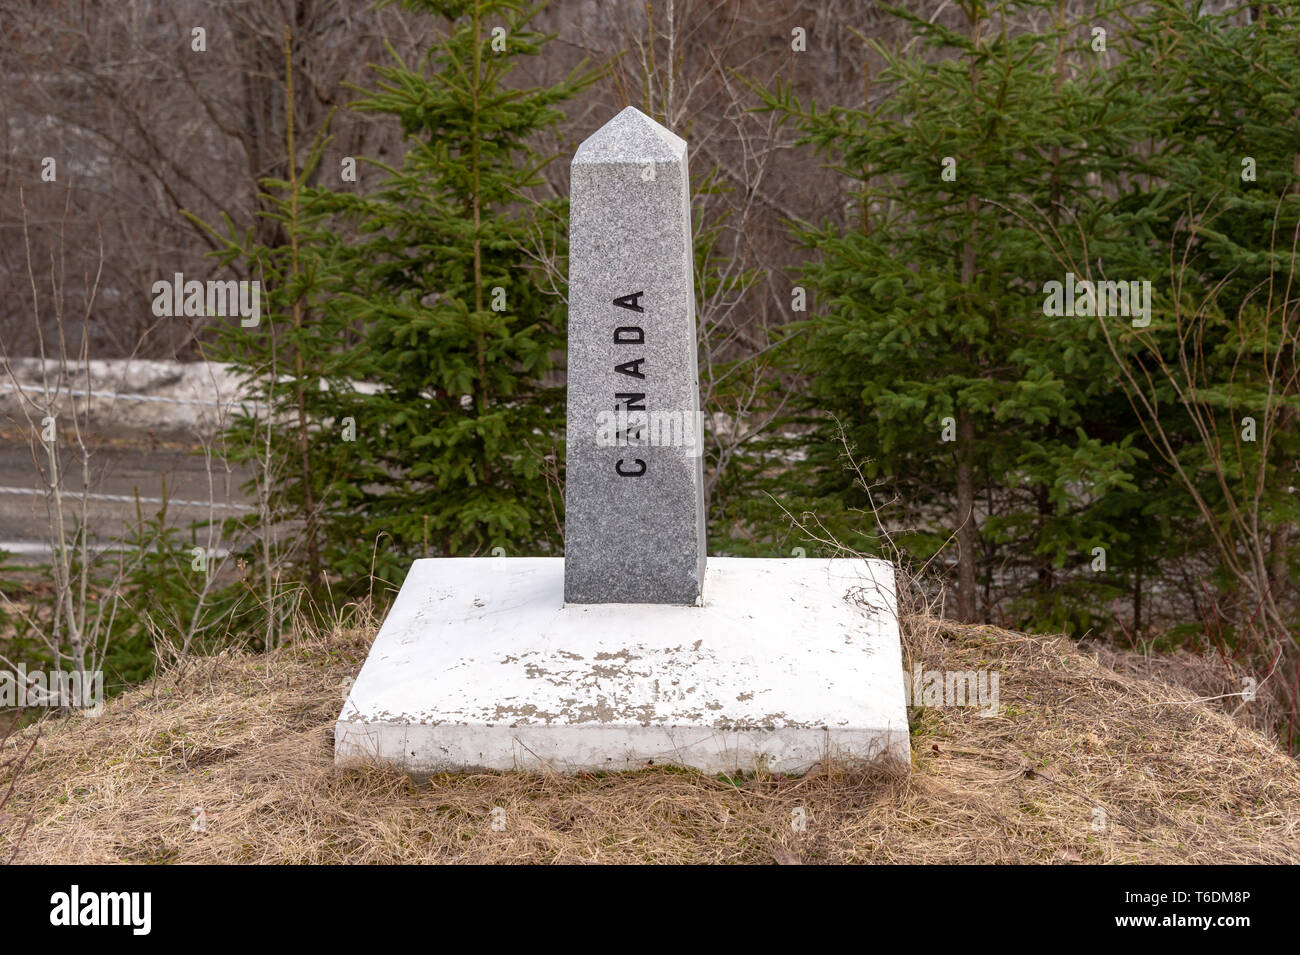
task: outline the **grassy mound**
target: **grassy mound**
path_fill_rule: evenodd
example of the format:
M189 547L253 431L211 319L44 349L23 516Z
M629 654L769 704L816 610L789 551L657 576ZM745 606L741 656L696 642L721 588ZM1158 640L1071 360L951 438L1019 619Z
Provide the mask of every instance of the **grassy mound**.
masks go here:
M265 863L557 862L1300 863L1300 768L1267 739L1177 688L1105 667L1068 640L922 619L908 621L909 654L931 669L1000 671L1001 710L989 718L965 707L913 710L913 772L906 778L871 777L824 765L799 778L761 773L733 780L666 768L611 775L505 774L444 775L417 784L400 774L376 770L334 771L331 732L347 682L364 658L373 632L352 631L314 637L266 656L234 653L192 660L109 703L102 717L50 721L14 735L0 759L36 743L21 773L0 769L0 800L14 786L0 813L0 857L28 863L203 862Z

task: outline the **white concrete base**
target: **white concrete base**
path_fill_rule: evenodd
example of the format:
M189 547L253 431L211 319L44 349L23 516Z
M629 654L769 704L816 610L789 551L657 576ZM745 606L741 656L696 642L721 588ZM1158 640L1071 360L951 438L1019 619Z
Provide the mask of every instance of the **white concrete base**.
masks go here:
M877 763L904 770L911 764L893 571L883 560L743 559L710 557L701 607L634 604L564 605L562 558L465 558L416 560L352 688L335 727L336 765L380 761L418 774L453 769L625 770L663 763L694 767L708 773L769 770L798 774L825 757Z

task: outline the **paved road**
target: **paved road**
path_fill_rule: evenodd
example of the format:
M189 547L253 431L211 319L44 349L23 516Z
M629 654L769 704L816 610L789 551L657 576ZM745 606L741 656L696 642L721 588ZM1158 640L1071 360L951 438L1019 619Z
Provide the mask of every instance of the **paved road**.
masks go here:
M90 449L91 497L86 506L92 541L105 544L122 533L127 523L136 519L135 494L140 496L143 517L154 517L161 505L146 499L160 500L166 487L168 524L180 527L209 516L207 501L244 507L249 503L238 487L249 476L246 469L237 469L228 477L215 461L210 479L206 460L182 434L172 437L124 430L111 436L98 436L98 443ZM42 485L30 449L20 434L0 432L0 549L14 553L18 559L39 559L49 551L49 516ZM61 466L65 469L65 505L73 509L64 515L70 529L73 525L71 518L80 513L81 466L78 454L66 454ZM225 507L215 513L221 518L237 512Z

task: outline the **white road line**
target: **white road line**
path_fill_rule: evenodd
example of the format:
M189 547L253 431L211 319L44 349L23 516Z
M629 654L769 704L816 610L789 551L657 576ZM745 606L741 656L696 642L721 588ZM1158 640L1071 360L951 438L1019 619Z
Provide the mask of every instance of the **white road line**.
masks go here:
M55 553L54 549L46 542L29 542L25 541L13 542L0 541L0 551L12 556L49 556ZM97 556L110 553L133 551L138 549L132 547L118 545L105 547L89 547L90 552ZM223 559L230 555L229 549L218 548L207 556ZM149 551L156 551L156 547L149 547ZM190 549L182 546L182 550L188 551ZM70 549L75 550L74 546L70 545Z
M51 397L64 396L102 398L130 401L209 406L219 407L239 404L238 400L217 401L163 397L95 390L51 389ZM44 393L46 389L41 386L4 384L0 384L0 392L13 391Z
M168 499L165 503L162 498L127 495L118 495L98 493L86 493L64 490L65 499L73 500L84 498L88 500L99 501L133 503L137 500L143 504L168 504L180 507L212 508L248 512L256 511L257 507L232 503ZM0 486L0 494L7 494L27 496L42 496L43 492L39 489Z

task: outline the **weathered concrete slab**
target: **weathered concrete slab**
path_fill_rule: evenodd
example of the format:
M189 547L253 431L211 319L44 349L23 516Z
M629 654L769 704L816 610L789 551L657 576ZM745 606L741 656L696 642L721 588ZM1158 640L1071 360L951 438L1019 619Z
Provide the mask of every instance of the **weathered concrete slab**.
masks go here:
M700 439L690 207L686 142L633 107L627 107L578 147L571 168L569 317L568 321L565 598L569 603L698 603L703 582L706 550L704 489Z
M690 766L711 773L767 769L796 773L828 756L903 767L910 758L892 566L880 561L711 558L703 606L564 604L562 560L556 558L416 560L349 695L334 733L337 764L379 760L418 773L473 767L494 769L621 770L662 763Z

